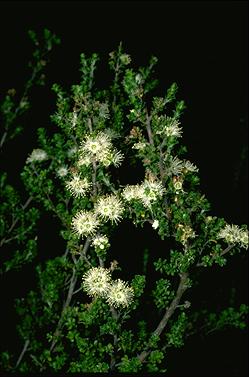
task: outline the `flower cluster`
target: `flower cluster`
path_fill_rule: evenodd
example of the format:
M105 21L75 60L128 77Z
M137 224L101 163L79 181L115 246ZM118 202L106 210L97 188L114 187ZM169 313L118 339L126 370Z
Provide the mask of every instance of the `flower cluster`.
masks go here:
M111 281L110 271L109 270L102 267L94 267L87 271L83 276L83 287L89 296L102 296L106 295L109 290Z
M181 137L182 135L182 129L180 126L179 128L180 122L173 118L167 117L162 117L163 124L164 123L165 123L162 129L155 132L158 134L163 134L167 136L168 137ZM158 119L160 122L160 117Z
M112 145L110 136L106 133L100 131L96 136L90 135L87 136L85 141L81 145L79 151L80 157L78 163L79 166L85 165L88 166L93 162L98 162L102 164L106 167L110 166L112 163L115 167L119 167L124 157L121 152L117 151Z
M94 211L81 211L73 217L72 221L72 225L75 233L76 233L80 236L85 236L92 235L95 233L101 222L101 220L111 220L112 223L116 223L121 220L124 211L124 207L121 201L117 196L113 195L108 196L100 197L95 204ZM97 244L102 242L103 246L106 242L106 247L108 243L107 237L103 236L96 236L94 246L97 246Z
M103 267L93 267L83 275L83 288L89 296L94 297L100 297L105 298L108 304L116 308L129 306L134 297L134 293L133 288L129 287L127 283L119 279L112 281L111 279L110 270Z
M71 180L66 183L66 188L70 191L73 196L78 197L85 196L86 194L89 190L91 186L91 183L85 178L81 179L78 175L75 175Z
M141 201L145 207L149 208L150 207L152 202L155 202L158 198L162 196L165 191L161 182L158 181L146 180L140 185L129 185L125 187L122 194L125 200L129 202L130 201L136 199Z
M236 225L227 225L222 229L220 230L217 236L218 238L222 238L229 244L238 244L242 247L246 249L248 248L248 231L246 230L241 229Z
M132 149L143 150L147 145L146 143L142 142L139 142L135 143L132 147Z
M34 149L30 155L27 159L26 162L29 163L36 162L40 162L45 160L48 159L48 155L47 155L46 151L45 151L41 149Z
M65 177L68 173L68 170L66 166L62 166L58 168L57 172L57 176L61 178Z
M99 198L95 206L95 210L98 215L104 220L111 220L112 224L113 222L117 223L122 217L122 213L124 212L124 208L122 203L121 200L114 195L110 195L108 196Z
M102 250L103 250L110 246L108 238L104 235L99 235L95 237L94 238L92 241L92 245L96 248Z
M181 160L177 157L173 157L168 163L167 172L172 175L179 175L184 173L193 172L198 172L198 168L188 160Z
M181 233L180 238L180 242L184 245L186 245L188 239L191 238L195 238L196 236L196 235L194 231L190 226L181 224L178 224L177 227L180 231Z
M156 218L156 220L154 220L152 224L152 228L156 230L159 226L159 222Z
M89 211L88 211L83 210L76 214L76 215L72 220L72 225L74 232L80 236L86 236L91 235L95 233L100 223L96 213Z
M111 286L106 297L108 303L116 308L120 307L120 306L124 307L128 307L132 300L133 300L134 294L133 288L129 287L127 283L119 279L118 279L114 281L113 282Z

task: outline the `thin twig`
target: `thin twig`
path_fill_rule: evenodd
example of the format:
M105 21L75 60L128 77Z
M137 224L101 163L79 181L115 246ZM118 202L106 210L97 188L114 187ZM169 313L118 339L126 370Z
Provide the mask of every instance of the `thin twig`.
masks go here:
M113 370L115 366L116 361L115 354L115 350L117 345L118 339L117 334L114 333L113 336L113 343L114 347L113 351L111 355L110 369ZM113 319L117 321L119 319L119 315L113 306L110 306L110 309Z
M186 273L188 272L182 273L180 277L180 281L178 287L175 297L166 311L162 319L152 334L153 335L155 335L160 336L162 332L166 326L169 320L174 313L176 308L178 306L182 296L188 287L187 282L188 277L188 273ZM141 353L137 357L140 361L142 363L150 353L151 349L148 348Z
M18 359L16 363L15 369L16 368L17 368L21 362L23 358L25 353L27 350L28 346L30 342L29 338L28 340L25 341L24 346Z
M146 115L146 127L149 140L149 142L152 146L154 144L152 132L151 128L150 119L151 121L151 116L148 115L148 112Z
M219 256L222 256L228 253L234 246L235 245L230 245L222 251ZM200 262L196 264L197 267L201 267L206 265L202 262ZM215 256L213 256L212 259L213 261L215 258Z

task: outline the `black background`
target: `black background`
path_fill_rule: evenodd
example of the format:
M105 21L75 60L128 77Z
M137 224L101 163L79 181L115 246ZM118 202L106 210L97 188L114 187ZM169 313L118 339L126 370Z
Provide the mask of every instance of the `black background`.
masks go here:
M177 82L179 89L178 99L185 99L187 108L182 119L184 134L183 141L188 149L188 158L200 168L201 189L212 204L212 214L223 217L230 223L242 224L248 221L248 205L247 192L248 188L247 159L240 158L243 151L247 154L248 94L248 3L244 1L112 1L90 2L60 1L1 1L0 6L0 31L1 63L0 78L2 98L6 90L13 87L20 91L28 74L26 65L31 53L31 44L27 36L27 30L32 29L40 33L44 27L56 33L62 40L61 46L55 48L47 72L48 89L55 81L67 87L78 80L79 53L99 52L105 63L109 52L117 48L120 40L133 59L135 66L145 65L152 54L159 58L155 74L160 80L158 91L162 96L172 82ZM172 354L168 367L170 376L246 376L248 372L247 359L247 336L236 331L229 330L208 339L195 338L187 343L185 347ZM3 169L8 171L10 181L21 188L17 176L28 154L36 145L36 127L50 127L49 114L54 110L54 95L46 88L34 89L33 106L26 120L26 127L23 135L11 142L4 152ZM239 293L239 302L245 302L247 297L247 258L241 255L220 272L215 271L211 281L204 275L199 298L219 290L219 281L237 289ZM5 305L4 327L10 326L10 336L3 339L6 344L14 337L14 317L11 298L24 294L32 280L32 271L27 267L29 279L24 279L24 272L6 277L3 284ZM51 242L51 235L42 227L40 248L46 253ZM105 83L105 71L109 68L103 64L98 78L101 83ZM145 242L154 243L150 231ZM13 278L22 280L22 284L11 284Z

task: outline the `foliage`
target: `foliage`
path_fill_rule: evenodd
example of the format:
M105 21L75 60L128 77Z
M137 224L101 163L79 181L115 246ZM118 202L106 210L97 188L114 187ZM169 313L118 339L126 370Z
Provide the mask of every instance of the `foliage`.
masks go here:
M113 81L108 88L98 90L94 83L99 56L95 53L88 57L84 54L80 54L80 80L67 91L57 84L52 87L57 99L56 110L50 119L57 129L52 135L43 128L38 128L38 144L27 158L21 176L27 192L33 203L33 208L25 212L19 205L18 194L9 186L4 185L5 179L3 175L3 217L8 218L8 205L20 224L13 234L24 250L22 257L27 262L30 251L29 238L33 231L39 208L56 218L60 224L60 235L66 247L58 251L56 256L36 265L37 286L24 298L17 299L16 308L20 318L18 332L24 347L18 359L6 351L2 355L4 370L36 373L44 371L59 372L165 372L165 355L168 347L183 347L185 339L200 319L199 312L191 311L190 303L183 298L186 291L190 295L199 273L214 264L223 267L229 257L249 245L246 226L230 226L222 219L209 215L210 205L199 189L198 167L185 158L186 148L180 144L182 133L180 118L185 106L182 100L177 100L177 86L174 82L163 97L155 97L152 92L158 82L152 76L157 59L152 56L147 67L130 68L131 60L120 44L117 50L109 54L109 66L113 75ZM173 247L165 248L156 261L152 249L146 249L141 271L128 273L112 255L112 238L121 221L132 222L143 234L145 224L149 224L165 245L168 239ZM220 329L227 325L244 328L246 319L247 307L242 303L239 313L232 306L219 313L207 314L202 321L212 328ZM136 172L136 166L142 166L143 179L134 184L121 184L126 178L122 173L123 162ZM46 48L50 50L56 38L45 30ZM2 109L7 119L12 107L5 104ZM151 255L155 271L149 274L148 263ZM1 222L2 234L10 228ZM35 62L40 61L40 52L34 53ZM15 264L9 260L6 264L6 271ZM153 316L146 318L146 310L153 311ZM32 40L38 46L35 34L31 33ZM36 69L40 74L41 62ZM15 263L19 262L18 257L14 257Z

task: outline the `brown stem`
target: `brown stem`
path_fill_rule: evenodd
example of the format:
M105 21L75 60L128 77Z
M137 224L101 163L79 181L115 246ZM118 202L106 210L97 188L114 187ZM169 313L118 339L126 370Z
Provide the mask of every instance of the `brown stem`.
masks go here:
M187 272L180 274L180 280L176 294L170 305L166 311L162 319L152 334L153 335L155 335L160 336L162 332L166 326L169 320L174 313L180 301L182 296L188 287L187 282L188 277L188 273ZM137 356L140 361L141 362L145 362L144 361L151 351L150 349L146 349L148 350L144 350L141 354Z
M149 142L152 146L154 144L152 132L150 122L151 118L152 117L148 115L148 112L146 115L146 127L149 140Z
M77 273L76 275L77 269L77 264L73 269L72 275L70 281L70 283L66 300L64 303L59 321L56 329L54 333L52 344L51 343L50 351L53 351L59 335L63 321L63 317L66 310L69 306L71 302L74 292L77 281ZM82 251L78 260L78 261L85 257L87 259L86 257L86 253L89 246L90 245L90 241L89 237L88 237L85 242L84 247Z

